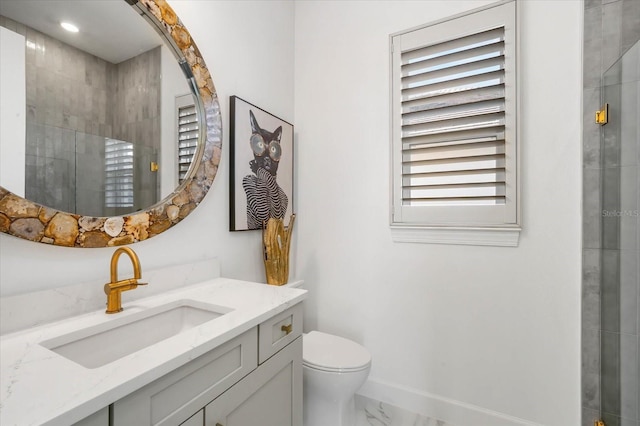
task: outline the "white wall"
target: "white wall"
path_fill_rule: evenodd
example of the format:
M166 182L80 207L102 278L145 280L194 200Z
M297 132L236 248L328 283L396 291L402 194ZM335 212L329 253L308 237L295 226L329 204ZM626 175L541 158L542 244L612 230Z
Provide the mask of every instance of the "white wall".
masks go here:
M3 27L0 27L0 94L0 141L4 141L0 145L0 185L23 197L25 193L25 159L26 148L25 133L26 115L25 37Z
M199 207L179 225L154 238L131 246L139 255L143 269L176 264L218 256L224 276L263 282L263 267L261 259L261 234L256 231L237 233L228 233L228 100L230 95L238 95L270 111L288 121L293 121L293 3L285 1L222 1L211 2L182 0L170 2L196 41L210 70L220 98L223 121L223 156L218 173L211 189ZM7 295L67 285L102 277L108 279L109 260L114 249L80 249L48 246L29 242L4 234L0 234L0 294Z
M581 119L581 33L582 1L521 1L521 94L523 230L518 248L506 248L392 243L389 228L389 34L487 4L488 1L300 1L295 4L295 123L298 140L298 246L297 277L303 279L311 293L306 303L306 327L342 334L364 344L374 356L371 378L362 391L405 408L424 409L428 405L439 412L425 413L463 425L536 424L564 426L580 424L580 375ZM415 396L413 407L406 407L408 396ZM472 420L482 414L485 421Z

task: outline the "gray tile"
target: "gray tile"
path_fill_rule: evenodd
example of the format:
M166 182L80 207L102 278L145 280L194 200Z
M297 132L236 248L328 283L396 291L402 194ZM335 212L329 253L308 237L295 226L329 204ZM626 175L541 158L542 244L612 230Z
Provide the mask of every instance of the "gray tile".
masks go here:
M585 169L583 173L583 212L587 215L600 215L603 207L601 204L601 169Z
M34 164L26 164L25 169L25 186L26 198L28 199L35 200L30 195L33 190L35 189L37 184L36 179L36 174L37 166Z
M621 426L621 420L619 416L608 413L603 412L602 415L602 419L606 424L606 426Z
M638 209L639 196L638 193L639 189L638 182L638 167L634 165L632 166L620 167L620 209L624 212L623 215L628 216L632 216L635 214L632 212Z
M600 410L600 352L601 348L600 337L600 331L592 329L582 329L582 403L583 407L595 410Z
M37 201L39 199L38 188L35 184L27 184L25 190L25 194L26 198L33 201Z
M603 4L602 9L602 32L603 37L602 54L602 71L606 70L614 64L621 56L620 46L621 42L621 34L623 3L621 0L607 4Z
M622 30L621 39L621 51L624 52L637 42L640 38L640 1L636 0L623 0Z
M621 242L621 226L622 212L620 206L620 176L621 170L617 167L608 167L603 170L602 189L602 244L605 249L619 249Z
M583 87L592 88L600 87L602 68L602 10L601 6L586 8L584 16L584 32Z
M638 265L640 262L639 250L620 250L620 257L620 328L621 332L636 335L640 331L638 328L638 298L639 286Z
M640 83L636 81L624 83L621 86L620 108L623 114L620 118L620 127L619 131L620 137L620 165L625 166L637 166L637 162L640 140L639 125L640 109L638 103L638 99L640 91Z
M602 332L602 402L603 418L608 425L632 425L638 421L638 370L638 336L634 335Z
M610 332L620 332L620 311L621 307L620 302L620 254L619 250L602 250L602 275L601 298L601 324L602 330Z
M620 219L620 235L619 244L621 249L626 250L638 250L638 218L632 215L634 211L624 210Z
M583 252L583 279L582 302L582 328L588 329L599 330L601 322L600 313L601 263L601 254L600 250L594 249L585 249Z
M621 199L620 190L621 169L618 167L608 167L602 170L602 209L615 215L620 216Z
M602 247L602 238L601 215L589 215L585 214L583 217L583 248L598 249Z
M620 416L621 410L621 405L620 384L621 380L620 373L620 334L603 331L601 334L601 401L603 414L606 413L616 416Z
M638 417L638 335L620 334L620 388L621 418L637 421Z
M616 250L620 248L620 224L621 218L619 215L619 211L617 210L603 210L602 225L602 247L609 250Z

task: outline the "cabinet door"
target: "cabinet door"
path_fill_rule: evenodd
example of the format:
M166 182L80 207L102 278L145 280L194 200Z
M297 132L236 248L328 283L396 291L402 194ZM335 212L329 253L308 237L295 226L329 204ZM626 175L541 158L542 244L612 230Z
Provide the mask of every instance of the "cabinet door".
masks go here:
M78 422L73 424L73 426L109 426L109 416L108 407L105 407L92 415Z
M179 425L180 426L203 426L204 422L204 409L201 409L195 414L187 420Z
M245 426L249 425L272 426L302 426L302 338L299 337L259 367L253 372L205 407L205 426Z
M113 404L112 421L114 426L174 426L183 422L257 367L257 328L254 328L203 355L123 398Z

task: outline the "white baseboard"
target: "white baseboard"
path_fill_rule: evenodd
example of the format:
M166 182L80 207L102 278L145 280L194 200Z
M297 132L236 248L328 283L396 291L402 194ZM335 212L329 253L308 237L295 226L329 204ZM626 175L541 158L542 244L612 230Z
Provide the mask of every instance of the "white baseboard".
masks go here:
M357 394L376 401L387 403L420 415L433 418L458 426L542 426L540 424L473 405L432 394L370 378L360 389Z

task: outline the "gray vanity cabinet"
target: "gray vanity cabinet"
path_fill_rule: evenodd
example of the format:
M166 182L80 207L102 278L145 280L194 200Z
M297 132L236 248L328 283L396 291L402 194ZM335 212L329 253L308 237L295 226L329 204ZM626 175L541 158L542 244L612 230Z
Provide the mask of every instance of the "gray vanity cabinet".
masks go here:
M182 366L116 402L111 406L110 425L115 426L147 425L162 426L236 426L260 425L265 426L302 426L302 305L298 304Z
M271 426L302 426L302 391L301 387L302 379L302 338L298 337L295 341L280 351L276 356L272 357L248 376L213 401L205 407L205 426L246 426L250 425Z
M205 405L257 367L257 329L252 329L173 371L114 403L111 418L114 426L149 425L174 426L184 422Z

